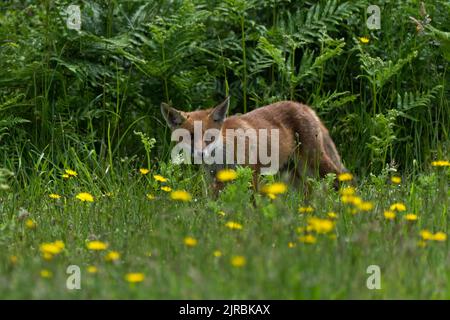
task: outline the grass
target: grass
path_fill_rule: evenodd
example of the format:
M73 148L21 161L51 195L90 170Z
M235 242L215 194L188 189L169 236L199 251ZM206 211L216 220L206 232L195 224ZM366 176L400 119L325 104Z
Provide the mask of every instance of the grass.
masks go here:
M389 173L358 179L353 183L357 195L375 206L367 211L355 210L355 205L342 203L341 192L332 190L329 179L311 182L311 191L308 195L290 183L287 192L272 200L260 193L256 194L248 186L250 175L248 170L238 170L238 179L230 183L216 200L206 195L207 188L202 186L202 176L162 164L145 175L127 164L122 164L113 175L98 176L78 167L76 178L61 178L62 170L49 175L34 175L27 187L13 192L0 191L1 216L0 221L0 298L66 298L211 299L232 298L269 299L420 298L450 298L448 241L421 240L420 230L448 233L449 167L431 167L429 173L404 178L400 184L391 183ZM300 241L310 217L319 217L334 227L309 232L317 241L311 244ZM68 290L66 286L68 265L78 265L81 269L81 290ZM57 240L64 241L65 248L50 260L43 259L40 245ZM369 290L366 285L369 265L378 265L381 270L381 290ZM161 184L189 191L194 198L188 202L171 200L170 193L160 190ZM407 211L397 212L395 220L386 220L383 214L394 203L404 203ZM107 244L107 250L95 251L87 249L87 242L97 239ZM138 283L129 283L125 278L128 273L142 273L145 279ZM83 202L75 197L81 192L88 192L94 196L94 202ZM104 258L111 250L119 252L120 258L113 263ZM239 268L230 263L235 256L243 257L246 263ZM418 215L418 221L406 221L405 216L408 212ZM168 181L159 183L152 176L160 172ZM193 237L197 242L193 247L185 244L185 237ZM299 213L299 207L312 207L313 212ZM50 278L41 276L42 269L51 272ZM98 273L87 273L90 266L96 266ZM60 194L60 199L49 198L50 193ZM334 220L327 215L332 210L337 216ZM156 197L151 200L147 198L148 192Z

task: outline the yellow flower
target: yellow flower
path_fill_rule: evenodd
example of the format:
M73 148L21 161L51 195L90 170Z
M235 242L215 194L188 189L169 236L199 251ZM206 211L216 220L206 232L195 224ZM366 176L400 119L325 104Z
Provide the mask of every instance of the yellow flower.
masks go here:
M40 271L40 276L43 278L51 278L52 276L52 275L51 271L47 270L48 269L44 269Z
M107 261L112 261L110 262L117 261L120 257L120 253L116 251L110 251L110 253L109 251L105 257L106 262Z
M397 176L393 176L392 178L391 176L391 182L395 184L400 184L402 180L401 177Z
M310 206L306 207L301 207L298 209L299 213L310 213L314 211L314 208Z
M297 239L301 242L309 244L312 244L316 243L317 240L315 236L309 234L307 235L301 236Z
M406 206L402 203L395 203L391 205L390 208L391 211L404 211L406 210Z
M224 182L226 182L234 180L237 178L237 174L235 170L231 169L224 169L217 172L216 177L219 181Z
M433 161L431 164L432 166L437 167L441 167L448 166L446 167L450 166L450 161L442 160L438 160L440 161Z
M220 212L219 210L217 214L221 216L225 216L226 214L224 211L220 210Z
M161 182L167 182L168 180L168 179L160 175L154 175L153 177L156 181Z
M337 219L338 215L334 212L328 212L327 215L330 219Z
M51 258L47 260L49 260L51 259L53 255L57 255L58 254L64 249L64 244L61 242L63 241L54 241L56 242L46 243L42 243L40 246L40 250L41 252L44 256L44 258Z
M59 248L61 250L62 250L66 247L65 246L64 242L60 240L57 240L52 243Z
M291 242L288 243L288 248L293 248L297 245L295 243Z
M172 190L173 189L167 186L163 186L162 185L161 190L167 192L171 192Z
M423 240L432 240L434 235L428 230L424 230L420 231L420 236L421 236Z
M146 195L147 199L152 200L156 199L155 198L155 196L149 193L149 194Z
M229 221L224 225L228 228L234 230L232 229L236 230L240 230L244 227L239 223L231 221Z
M350 173L341 173L340 175L339 173L338 180L342 182L347 181L351 181L353 179L353 175Z
M184 244L189 247L193 247L197 245L198 241L195 238L191 237L185 237L184 240Z
M273 195L282 194L286 192L287 190L287 186L283 183L274 183L272 184L266 185L261 188L261 191L264 193Z
M268 192L267 197L270 198L272 200L276 199L276 195L269 193Z
M414 221L418 220L418 216L415 214L407 214L403 217L408 221Z
M443 232L438 232L433 235L432 240L437 241L446 241L447 239L447 235Z
M245 266L246 262L246 258L243 256L233 256L231 259L231 265L234 267L241 267Z
M76 195L76 198L83 202L93 202L94 200L93 196L89 193L85 192L81 192Z
M187 202L191 200L192 198L192 196L187 191L181 190L176 190L171 193L171 199L174 200Z
M369 38L365 37L360 37L359 39L361 43L365 44L369 43L370 39L369 41Z
M222 256L222 252L219 250L215 250L213 253L214 256L217 257L221 257Z
M145 277L143 273L127 273L125 277L126 281L130 283L138 283L144 281Z
M87 244L87 248L90 250L97 251L106 250L108 246L106 243L100 241L94 240L96 241L89 241Z
M69 177L76 177L78 175L76 171L70 169L66 169L65 171L65 175L67 175Z
M385 212L384 210L384 215L385 219L390 220L391 220L395 219L396 215L395 212L387 210Z
M335 222L331 220L318 218L316 217L312 217L307 219L308 225L312 230L318 233L327 233L333 230L335 225Z
M87 272L93 274L98 272L98 268L95 266L88 266L87 268Z
M368 211L372 210L374 206L373 203L365 201L364 201L359 204L358 203L358 208L362 211Z
M340 189L340 194L344 196L353 196L355 193L355 188L354 188L350 186L346 187Z
M29 229L35 229L36 227L36 223L31 219L27 219L25 222L25 226Z
M17 264L18 260L18 257L15 255L11 255L9 258L10 263L13 265Z
M357 206L361 205L363 202L363 201L360 197L352 195L343 195L341 196L341 200L344 204L348 204L349 203L354 205Z
M49 193L49 198L54 199L59 199L62 197L58 194L52 193L50 195Z
M71 177L67 174L64 174L61 176L65 179L69 179Z
M142 175L145 175L149 173L151 171L148 169L144 168L140 168L139 170Z

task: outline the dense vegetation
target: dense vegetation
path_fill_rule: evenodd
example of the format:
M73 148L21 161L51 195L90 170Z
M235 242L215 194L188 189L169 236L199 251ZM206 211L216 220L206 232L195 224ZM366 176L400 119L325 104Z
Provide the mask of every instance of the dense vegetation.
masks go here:
M0 3L0 297L59 298L63 297L216 298L346 298L371 297L448 298L450 294L448 264L449 158L450 98L450 5L447 0L429 0L425 7L418 1L376 1L381 10L381 29L369 30L367 8L373 1L233 0L182 0L120 1L10 0ZM353 188L333 191L330 179L312 181L309 195L293 186L273 200L248 188L249 172L242 169L217 200L209 196L209 185L197 168L171 165L169 131L158 108L163 101L187 111L213 106L231 94L231 114L243 113L278 100L297 100L311 105L327 125L347 167L355 176ZM67 291L65 268L72 263L83 269L83 290ZM368 290L365 284L367 266L373 264L381 266L383 290ZM67 28L66 8L73 3L81 7L81 31ZM160 185L190 192L177 200ZM266 184L283 178L274 177L262 181ZM125 273L138 272L124 280Z

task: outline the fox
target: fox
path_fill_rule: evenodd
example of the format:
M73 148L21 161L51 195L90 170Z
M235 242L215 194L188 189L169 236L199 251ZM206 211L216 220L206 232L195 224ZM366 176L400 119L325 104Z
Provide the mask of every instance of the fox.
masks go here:
M220 142L227 147L218 150L225 153L233 149L234 153L230 161L223 164L209 166L209 172L213 176L224 167L236 167L236 141L242 138L245 142L244 147L245 155L241 164L251 168L253 173L253 187L258 190L258 178L265 166L260 153L256 152L256 161L250 162L249 150L253 147L253 143L245 133L252 129L256 134L257 139L262 138L261 133L265 130L269 132L267 141L268 147L273 152L273 131L277 133L278 137L276 154L271 154L281 167L285 166L290 159L294 158L300 163L295 169L294 175L300 176L318 173L321 178L330 173L337 175L348 171L343 164L340 156L328 130L311 107L302 103L293 101L281 101L267 105L246 113L227 116L230 103L229 95L224 101L211 108L187 112L176 109L163 102L161 106L161 112L172 133L177 129L182 129L195 139L190 140L190 156L203 157L211 156L211 146ZM209 130L216 130L218 136L214 139L205 139L204 134ZM223 188L223 183L214 178L213 188L215 192ZM201 125L201 135L195 136L195 122Z

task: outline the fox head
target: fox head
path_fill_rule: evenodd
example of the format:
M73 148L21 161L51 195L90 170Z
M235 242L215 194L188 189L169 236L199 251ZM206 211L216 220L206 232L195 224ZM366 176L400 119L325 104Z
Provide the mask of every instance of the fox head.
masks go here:
M200 156L204 154L205 149L212 141L208 141L208 139L204 139L206 130L215 129L221 131L224 122L228 111L230 97L227 97L222 103L212 108L204 110L200 110L189 112L184 112L171 107L165 103L161 103L161 111L164 118L172 131L178 129L184 129L190 132L191 139L191 151L192 155ZM194 125L201 123L202 133L198 136L194 135Z

